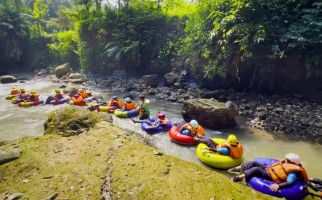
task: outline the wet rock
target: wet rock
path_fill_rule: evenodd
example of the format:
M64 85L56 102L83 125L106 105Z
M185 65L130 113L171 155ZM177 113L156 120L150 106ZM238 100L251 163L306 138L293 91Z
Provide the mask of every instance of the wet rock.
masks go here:
M80 107L72 106L67 106L62 108L61 108L50 113L47 120L44 125L45 129L45 134L56 134L64 136L68 136L77 135L82 133L86 131L90 128L95 126L95 124L104 121L111 121L111 116L106 113L102 113L92 112L86 109Z
M49 70L47 69L42 69L36 73L38 75L36 76L41 76L49 74Z
M74 84L82 84L87 81L85 80L87 79L82 78L80 79L71 79L70 82Z
M20 157L22 153L22 149L19 147L15 147L11 146L9 147L5 146L1 146L0 149L0 164L3 164L11 161L16 159Z
M208 128L217 129L232 127L236 125L235 117L236 115L236 111L225 107L225 103L219 102L215 100L209 99L205 99L197 98L193 99L187 100L183 102L183 109L182 113L185 120L190 121L191 119L195 119L202 125Z
M55 67L55 68L54 72L57 78L61 78L65 75L66 75L71 72L71 69L69 63L65 63L65 64Z
M68 76L70 80L71 79L82 79L85 77L79 73L72 73Z
M322 122L318 122L316 123L313 124L318 128L322 128Z
M17 81L16 77L8 75L4 75L6 76L0 76L0 81L2 84L13 83L17 82Z
M225 108L235 110L233 103L231 101L227 101L225 104Z
M178 80L178 76L177 72L169 72L171 73L166 73L164 76L164 77L166 81L166 83L165 81L166 85L170 86L174 85L177 81Z
M142 78L143 81L144 79L144 83L148 86L154 87L158 86L158 75L156 74L152 74L154 75L144 75Z

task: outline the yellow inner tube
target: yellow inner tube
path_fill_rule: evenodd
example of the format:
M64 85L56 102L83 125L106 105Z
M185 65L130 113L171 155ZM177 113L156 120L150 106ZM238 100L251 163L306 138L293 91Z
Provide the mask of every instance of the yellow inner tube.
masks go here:
M243 160L243 157L237 159L233 159L231 156L223 155L210 151L208 146L202 143L199 143L196 149L196 153L201 162L202 162L209 166L220 169L228 169L237 166L241 164ZM221 144L225 142L225 140L220 138L212 138L212 140L218 144Z

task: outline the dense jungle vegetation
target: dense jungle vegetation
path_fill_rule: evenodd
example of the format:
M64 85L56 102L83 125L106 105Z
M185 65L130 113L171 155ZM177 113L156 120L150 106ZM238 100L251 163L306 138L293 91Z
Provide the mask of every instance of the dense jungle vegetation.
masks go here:
M11 66L39 68L61 63L68 62L73 66L89 72L108 71L115 69L124 69L128 71L161 72L167 72L172 67L184 66L207 78L224 77L231 73L239 80L239 72L243 66L262 63L262 70L275 69L283 59L296 59L301 67L308 70L321 67L322 55L322 2L310 0L200 0L196 1L174 0L120 0L116 1L90 0L0 0L0 58L1 68Z

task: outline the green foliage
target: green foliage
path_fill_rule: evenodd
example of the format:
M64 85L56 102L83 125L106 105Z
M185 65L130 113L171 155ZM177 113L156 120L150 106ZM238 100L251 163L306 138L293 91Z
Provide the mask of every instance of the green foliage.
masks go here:
M0 4L0 50L3 55L2 58L5 57L9 59L12 59L16 61L20 61L24 50L24 40L28 39L29 35L29 29L28 27L31 23L31 16L23 12L22 2L18 1L4 0L2 4Z
M304 54L310 64L313 58L315 67L321 60L317 50L321 50L322 32L322 13L320 12L322 3L310 1L295 0L275 0L269 1L263 0L259 1L255 0L199 0L196 13L190 17L187 22L186 31L189 35L185 39L185 53L191 57L193 66L203 66L208 77L212 77L218 73L222 76L222 71L216 69L224 68L228 69L235 65L237 68L240 62L251 62L253 59L264 56L264 59L272 61L282 59L293 54Z

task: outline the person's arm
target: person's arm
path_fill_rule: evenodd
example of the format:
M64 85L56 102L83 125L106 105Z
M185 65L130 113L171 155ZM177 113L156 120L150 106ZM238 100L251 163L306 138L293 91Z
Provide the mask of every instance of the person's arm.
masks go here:
M226 155L230 155L230 149L226 147L224 148L220 148L216 149L216 152L220 153L218 154Z
M282 188L293 185L297 179L297 174L294 172L293 172L289 174L286 181L282 183L278 184L274 184L270 186L270 188L271 190L276 192L278 190L281 188Z
M317 184L322 185L322 179L318 178L314 178L313 177L312 182Z

